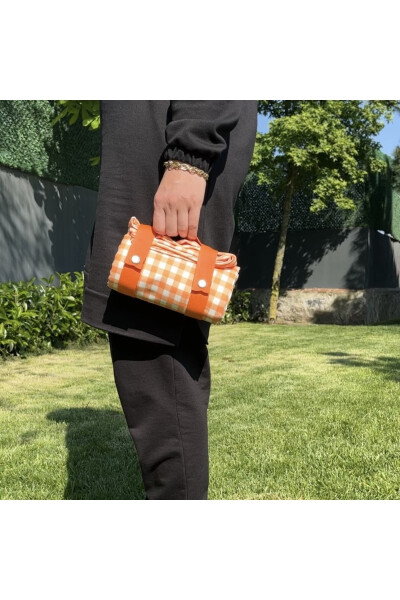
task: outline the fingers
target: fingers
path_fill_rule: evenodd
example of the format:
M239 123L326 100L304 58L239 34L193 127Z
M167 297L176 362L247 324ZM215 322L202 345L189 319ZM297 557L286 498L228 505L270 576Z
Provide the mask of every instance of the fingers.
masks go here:
M153 228L155 232L161 235L165 235L165 228L166 230L165 221L165 214L164 210L160 207L155 206L153 216Z
M206 183L204 179L196 175L183 171L170 171L166 170L154 197L153 228L155 232L161 235L167 235L172 237L179 236L183 238L196 239L201 209L204 200Z
M179 236L183 238L195 239L197 235L198 222L200 214L199 210L178 209L174 211L159 208L155 208L153 219L153 228L159 235L167 235L171 237Z
M195 207L191 208L188 214L188 228L187 233L185 237L191 240L195 240L197 236L198 230L198 226L200 217L200 213L201 207L196 205Z
M180 237L185 238L188 236L188 230L189 214L187 209L179 209L177 215L177 230L178 234Z
M178 219L177 211L175 210L167 210L165 214L165 231L168 236L177 236L178 234L178 227L177 223Z

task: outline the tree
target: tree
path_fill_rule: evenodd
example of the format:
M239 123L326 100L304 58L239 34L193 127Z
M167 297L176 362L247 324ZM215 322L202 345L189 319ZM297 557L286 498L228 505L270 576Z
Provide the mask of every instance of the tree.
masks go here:
M69 117L69 125L74 125L81 114L81 121L83 126L88 127L93 130L97 129L100 125L100 104L98 100L58 100L57 104L64 107L55 118L50 122L53 127L59 120ZM94 166L100 162L100 156L95 156L90 159L91 165Z
M400 147L398 146L397 146L394 151L393 162L392 160L393 182L393 188L398 192L400 192Z
M271 286L271 292L267 323L274 323L276 319L281 277L292 199L295 192L306 191L312 194L311 212L327 208L329 202L334 202L339 209L353 210L357 207L347 193L350 185L364 181L369 171L378 172L386 169L386 163L376 155L381 145L372 138L385 126L381 119L391 121L394 111L400 111L400 101L346 101L324 100L286 101L259 101L258 112L272 117L267 134L257 133L254 154L249 170L256 174L258 183L268 185L275 202L282 201L282 218Z

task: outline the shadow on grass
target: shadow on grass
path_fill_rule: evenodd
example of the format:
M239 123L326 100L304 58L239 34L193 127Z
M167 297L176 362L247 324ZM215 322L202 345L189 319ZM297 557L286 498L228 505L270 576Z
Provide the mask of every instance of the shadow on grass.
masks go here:
M330 363L343 364L347 366L362 367L368 367L373 369L377 372L394 381L400 382L400 359L392 356L378 356L373 359L373 361L348 353L342 352L324 352L326 356L331 357Z
M113 410L100 410L84 408L62 409L48 413L47 418L56 422L67 424L67 431L65 440L68 451L67 467L68 471L68 479L64 492L64 499L129 499L143 500L145 496L139 462L123 414Z

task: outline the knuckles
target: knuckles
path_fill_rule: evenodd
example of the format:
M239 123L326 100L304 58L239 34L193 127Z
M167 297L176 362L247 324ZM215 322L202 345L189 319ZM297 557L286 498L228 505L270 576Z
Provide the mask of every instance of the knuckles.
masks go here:
M174 194L173 196L166 194L161 194L157 193L154 197L154 206L157 208L161 208L169 210L174 210L178 208L190 208L195 207L196 203L195 199L191 196L186 194Z

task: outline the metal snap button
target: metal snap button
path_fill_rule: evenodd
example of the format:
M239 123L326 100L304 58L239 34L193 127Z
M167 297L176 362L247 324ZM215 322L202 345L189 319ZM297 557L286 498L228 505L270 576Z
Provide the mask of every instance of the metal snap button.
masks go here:
M203 288L205 288L207 284L206 280L202 279L201 278L198 282L198 287Z
M131 259L132 263L137 264L141 263L140 262L140 256L135 254L136 255L133 255Z

